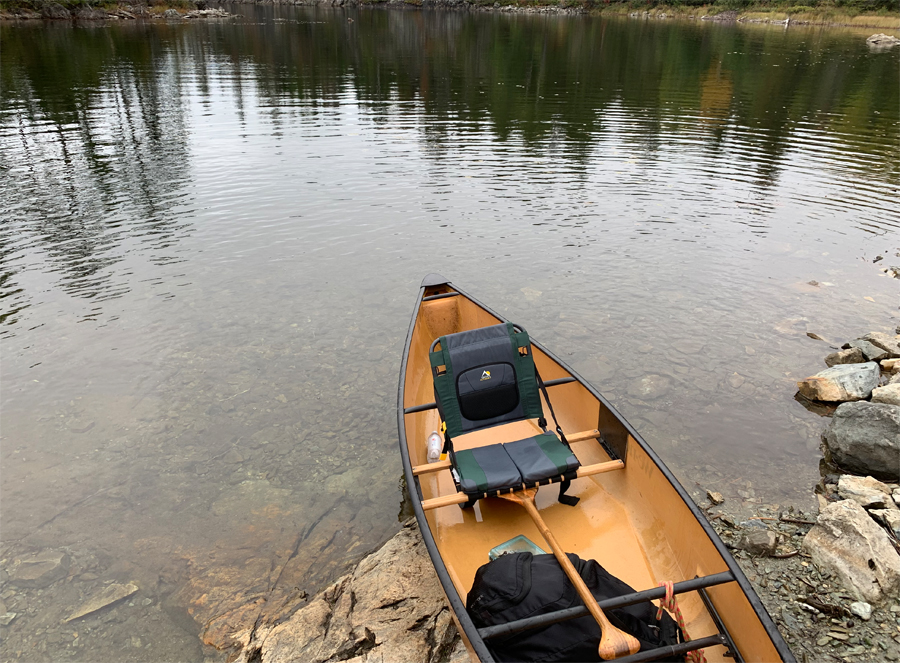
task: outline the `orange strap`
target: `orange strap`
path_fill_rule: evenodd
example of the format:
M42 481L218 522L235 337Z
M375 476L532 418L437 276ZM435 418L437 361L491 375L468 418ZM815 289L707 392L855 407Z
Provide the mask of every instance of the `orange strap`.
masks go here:
M676 600L672 582L666 582L659 583L659 587L665 587L666 591L665 599L661 599L659 608L656 617L657 621L661 618L664 609L674 614L676 621L682 632L685 642L692 640L687 631L683 616ZM706 663L706 660L703 649L697 649L686 654L686 661L689 663Z

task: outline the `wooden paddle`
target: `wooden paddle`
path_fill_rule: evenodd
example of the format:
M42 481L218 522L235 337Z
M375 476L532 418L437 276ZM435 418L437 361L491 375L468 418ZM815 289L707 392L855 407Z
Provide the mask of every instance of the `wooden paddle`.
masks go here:
M552 550L554 555L588 609L601 628L601 640L599 646L599 656L605 660L611 660L621 656L634 654L638 652L640 645L637 639L615 627L611 624L558 542L541 517L534 502L537 488L529 488L524 490L497 496L503 499L517 503L523 506Z

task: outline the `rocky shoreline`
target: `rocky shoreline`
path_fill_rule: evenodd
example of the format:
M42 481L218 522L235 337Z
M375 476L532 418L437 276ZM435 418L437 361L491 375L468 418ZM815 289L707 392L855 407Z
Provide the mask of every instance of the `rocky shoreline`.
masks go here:
M57 2L47 2L37 3L33 6L19 6L0 11L0 20L13 21L54 20L79 21L105 21L150 19L171 21L175 20L229 18L235 15L220 8L209 8L204 0L182 0L177 8L164 4L150 6L139 1L131 2L119 2L113 9L108 6L92 6L86 3L67 6Z
M816 488L818 514L766 502L748 490L739 490L731 497L712 490L694 498L734 555L799 661L900 661L900 468L900 337L874 332L852 341L825 357L829 368L799 383L800 395L838 405L823 437L824 461L830 469ZM414 521L410 519L396 537L299 609L288 620L276 625L258 625L235 634L235 659L243 663L281 663L294 660L321 662L332 660L381 661L423 660L432 663L461 663L468 660Z
M839 27L885 27L883 15L842 16L836 19L829 14L830 8L821 11L812 7L801 7L805 13L786 13L770 12L767 7L762 15L751 8L743 11L721 10L714 5L688 8L659 6L639 11L629 11L626 5L595 5L591 2L572 0L531 2L515 0L494 1L486 0L232 0L239 4L261 4L340 7L387 7L413 9L432 9L537 14L616 15L643 20L659 20L674 19L712 21L722 23L749 23L783 25L815 25ZM207 8L205 0L184 0L180 2L143 4L139 1L118 3L114 9L88 3L78 3L68 6L53 1L33 0L21 5L0 8L0 20L14 21L29 20L78 20L85 21L147 18L171 20L206 18L227 18L235 15L219 8ZM900 44L900 40L892 35L877 34L869 38L870 45L884 47Z

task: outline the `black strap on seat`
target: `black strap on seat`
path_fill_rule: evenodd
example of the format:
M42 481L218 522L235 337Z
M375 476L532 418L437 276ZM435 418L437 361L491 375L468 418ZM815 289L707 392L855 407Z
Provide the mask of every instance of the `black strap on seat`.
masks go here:
M562 442L571 450L571 448L557 419L545 385L540 375L535 362L535 374L538 385L549 408L556 428L555 429ZM579 497L565 494L571 485L571 480L567 478L560 483L560 487L558 501L563 504L570 506L575 506L580 501ZM546 433L547 422L545 418L541 417L538 423Z

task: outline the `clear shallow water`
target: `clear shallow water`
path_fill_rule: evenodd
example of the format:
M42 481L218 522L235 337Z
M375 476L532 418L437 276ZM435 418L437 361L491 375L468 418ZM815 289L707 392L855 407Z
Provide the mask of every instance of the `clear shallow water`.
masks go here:
M4 569L28 551L64 548L73 559L68 578L42 590L5 586L0 598L16 616L0 644L7 658L33 660L192 660L225 656L198 643L228 644L224 635L264 614L269 619L301 591L314 592L395 531L401 499L394 410L399 358L417 285L426 272L439 271L524 326L606 393L692 490L711 487L736 500L739 489L766 503L808 503L817 473L820 418L794 402L794 381L820 369L828 345L805 336L809 330L833 342L896 325L898 284L879 269L900 262L898 52L870 52L858 32L514 15L236 7L244 17L234 22L137 25L0 27L0 191L2 266L2 529ZM59 622L110 581L139 583L136 597L82 623Z

